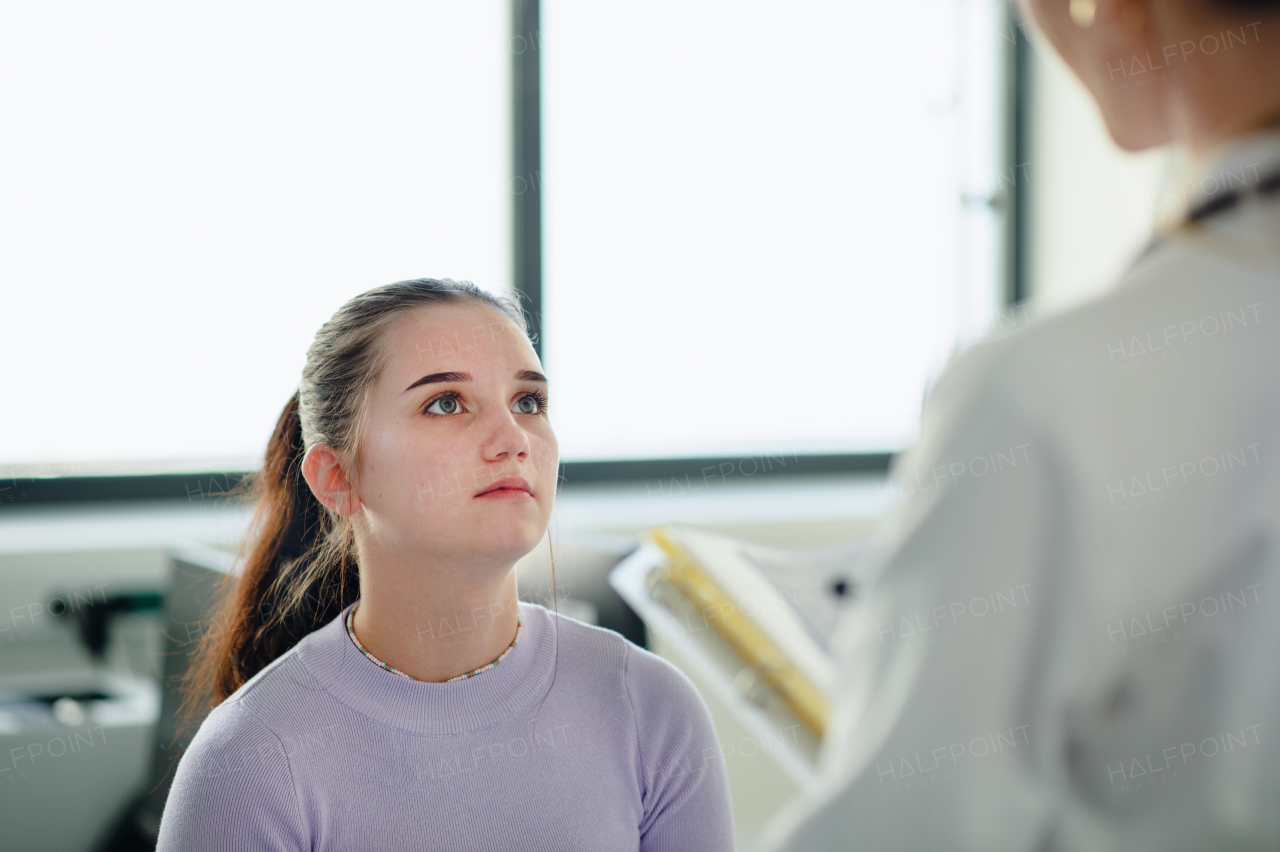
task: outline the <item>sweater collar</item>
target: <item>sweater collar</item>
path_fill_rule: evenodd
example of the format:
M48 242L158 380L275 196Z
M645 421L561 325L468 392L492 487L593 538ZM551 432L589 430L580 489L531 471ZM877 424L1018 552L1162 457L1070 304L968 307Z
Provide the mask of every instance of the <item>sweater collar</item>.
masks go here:
M436 683L410 680L385 670L362 654L347 635L345 623L347 613L360 602L355 600L327 624L305 637L298 645L298 658L322 689L350 708L383 724L421 735L450 735L481 729L509 719L539 700L550 686L555 662L555 626L549 612L537 604L519 603L522 626L520 641L501 665L472 678L450 683Z

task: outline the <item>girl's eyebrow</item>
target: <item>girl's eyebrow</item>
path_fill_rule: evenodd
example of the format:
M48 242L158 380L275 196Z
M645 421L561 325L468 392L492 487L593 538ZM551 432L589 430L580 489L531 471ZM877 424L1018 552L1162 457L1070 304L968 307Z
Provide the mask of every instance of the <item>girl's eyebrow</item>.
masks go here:
M470 382L473 378L468 372L448 372L435 373L424 376L406 388L405 392L426 384L444 382ZM516 372L515 379L523 381L530 381L548 383L547 378L539 372L531 370L525 370Z
M441 381L471 381L471 376L470 372L434 372L428 376L424 376L404 390L404 394L420 385L429 385Z

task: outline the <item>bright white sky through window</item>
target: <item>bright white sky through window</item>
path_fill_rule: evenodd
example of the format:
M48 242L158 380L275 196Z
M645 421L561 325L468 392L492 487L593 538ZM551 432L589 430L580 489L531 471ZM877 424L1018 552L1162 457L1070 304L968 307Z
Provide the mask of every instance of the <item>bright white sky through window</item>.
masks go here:
M420 276L466 278L489 290L510 287L509 19L506 3L498 0L380 0L376 2L121 2L8 3L0 13L0 242L0 307L5 339L4 368L0 373L0 464L119 461L123 469L256 467L281 407L297 386L306 350L319 326L348 298L380 284Z
M542 0L546 365L555 383L553 412L563 456L584 459L735 455L768 452L826 453L899 450L916 438L923 393L955 342L988 322L997 303L996 219L987 206L962 204L961 196L987 196L997 188L997 59L1006 34L997 0L928 0L767 3L756 0L656 0L640 5L590 0Z
M509 4L497 0L199 4L125 1L8 4L0 14L0 315L5 322L5 369L0 372L0 465L33 464L33 473L77 470L55 462L108 462L121 471L255 467L316 330L348 297L385 282L420 276L465 278L494 291L510 285ZM985 207L959 203L997 188L995 98L1001 30L998 0L721 2L542 0L543 29L521 43L543 59L544 165L545 257L544 360L552 382L552 415L564 460L897 450L914 440L923 391L958 335L984 323L995 304L995 219Z

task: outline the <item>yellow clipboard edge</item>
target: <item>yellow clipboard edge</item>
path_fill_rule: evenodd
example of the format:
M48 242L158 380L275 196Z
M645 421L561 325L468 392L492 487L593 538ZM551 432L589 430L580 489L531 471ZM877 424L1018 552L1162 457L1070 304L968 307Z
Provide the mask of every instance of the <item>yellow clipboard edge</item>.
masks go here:
M694 557L662 528L653 528L646 531L647 537L665 552L666 562L658 568L659 578L678 592L703 615L709 627L727 643L755 673L757 677L777 694L795 716L816 739L821 740L831 710L826 697L804 674L794 667L771 639L749 618L745 616L718 584L703 571ZM704 616L709 609L716 614L711 618Z

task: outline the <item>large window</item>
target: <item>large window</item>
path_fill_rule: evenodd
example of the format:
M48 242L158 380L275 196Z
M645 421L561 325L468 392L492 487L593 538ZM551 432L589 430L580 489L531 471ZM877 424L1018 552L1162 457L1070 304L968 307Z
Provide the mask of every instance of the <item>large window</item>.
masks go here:
M640 5L588 0L542 0L545 362L556 382L557 428L563 455L575 459L717 456L763 452L848 453L900 450L915 439L924 390L956 342L987 323L998 304L998 216L984 201L1000 189L998 91L1004 8L994 0L903 0L891 3L804 0L782 5L751 0L656 0Z
M1007 27L1001 0L904 0L894 4L816 0L781 5L750 0L657 0L641 5L593 0L541 0L541 28L513 38L507 0L387 0L373 4L278 2L201 4L128 1L9 4L0 15L0 187L0 314L5 320L5 369L0 372L0 466L52 473L235 470L255 467L281 407L295 388L312 335L342 302L369 287L412 276L465 278L494 291L512 286L512 201L530 189L542 193L542 353L554 390L553 418L566 462L774 454L850 454L896 452L914 441L923 394L954 345L987 325L999 303L999 217L988 201L1018 174L1000 163L999 58ZM542 161L540 171L512 176L511 76L516 55L541 61Z
M304 355L316 330L348 297L380 284L416 276L467 278L490 290L509 287L509 16L502 0L380 0L376 3L252 2L9 2L0 13L0 187L0 317L4 317L4 369L0 371L0 464L34 464L34 472L81 470L64 462L115 462L122 471L165 469L243 469L256 466L279 411L299 381Z

